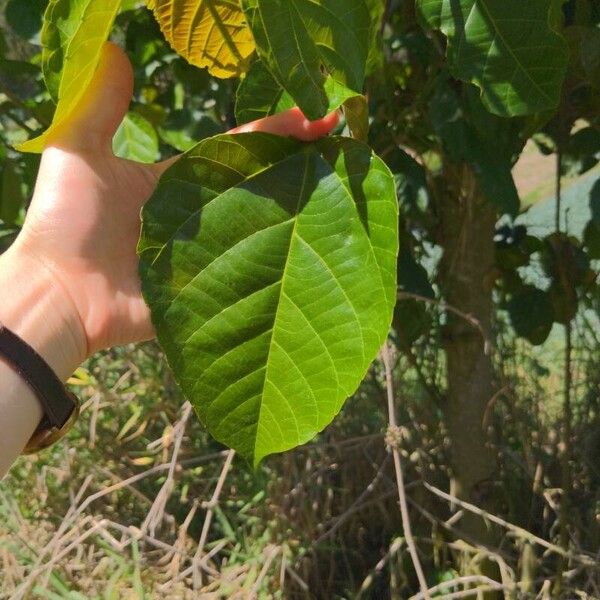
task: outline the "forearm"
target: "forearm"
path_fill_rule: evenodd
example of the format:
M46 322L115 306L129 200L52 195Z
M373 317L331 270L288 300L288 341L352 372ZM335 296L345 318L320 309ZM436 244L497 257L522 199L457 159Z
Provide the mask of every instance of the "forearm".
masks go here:
M13 248L0 257L0 321L35 349L46 361L62 380L66 380L85 357L86 351L81 325L66 296L58 286L54 277L42 264L17 248ZM22 451L41 420L43 413L41 405L27 384L0 358L0 478L4 475L10 466Z

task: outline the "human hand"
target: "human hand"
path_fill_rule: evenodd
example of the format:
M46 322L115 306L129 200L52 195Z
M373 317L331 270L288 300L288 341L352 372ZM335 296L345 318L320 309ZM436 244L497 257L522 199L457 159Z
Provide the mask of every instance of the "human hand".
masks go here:
M133 90L133 73L128 58L117 46L107 43L96 75L77 113L43 154L34 196L22 231L9 253L11 259L27 265L27 273L40 272L53 288L52 293L62 305L61 310L73 311L64 321L77 324L71 335L78 356L71 358L75 365L97 350L119 344L150 339L154 336L149 312L141 295L136 250L140 229L140 210L154 190L160 176L172 161L151 165L145 165L114 157L111 139L127 111ZM337 123L337 116L333 114L320 121L310 122L296 109L237 128L232 133L257 130L292 136L309 141L327 134Z

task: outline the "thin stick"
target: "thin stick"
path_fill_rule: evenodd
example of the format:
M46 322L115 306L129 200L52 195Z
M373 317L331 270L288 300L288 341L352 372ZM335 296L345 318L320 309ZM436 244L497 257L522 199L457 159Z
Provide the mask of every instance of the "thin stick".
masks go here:
M144 533L148 530L154 538L157 529L160 525L164 517L167 502L170 497L175 485L175 474L181 445L185 432L188 420L191 414L192 406L190 402L186 402L184 405L181 418L176 424L173 429L173 436L174 442L172 456L167 477L145 519L142 525L141 529Z
M476 575L472 576L459 577L455 579L441 583L428 589L428 593L433 594L443 593L446 589L461 585L471 585L476 584L479 586L486 586L494 590L500 590L505 589L503 585L483 575ZM457 593L463 593L461 592L456 592L452 593L444 592L444 598L458 598ZM424 600L424 596L420 593L410 598L410 600ZM469 592L469 595L473 595L479 591L483 591L481 587L479 589L465 590Z
M360 495L349 507L344 513L334 519L332 524L317 539L313 544L315 546L332 536L345 522L348 518L363 506L365 498L373 493L383 476L389 461L389 454L383 461L378 470L374 478ZM329 526L329 523L324 526Z
M222 540L209 552L205 555L201 561L200 566L202 569L206 569L210 572L211 570L208 565L208 562L229 544L229 540ZM194 570L194 566L189 566L178 574L176 577L159 586L159 591L167 591L170 586L184 580L187 577L193 574ZM220 573L215 572L215 576Z
M405 540L412 560L413 566L419 582L422 596L424 600L430 600L426 579L419 558L415 542L413 537L405 491L403 471L399 451L397 445L393 444L390 447L393 455L401 514ZM395 398L393 386L392 370L388 343L386 342L383 347L381 353L385 369L389 419L389 428L392 433L398 430L395 411Z
M262 584L273 562L277 555L282 549L280 546L276 546L269 549L265 562L257 579L252 587L250 594L250 600L255 600Z
M226 480L227 475L235 455L235 451L231 449L228 453L212 497L210 501L205 504L207 511L198 547L193 560L193 582L195 591L202 586L202 572L200 568L201 561L214 513L214 509L218 504L219 499Z
M599 568L600 564L592 558L581 554L575 554L569 552L557 545L553 544L518 526L504 520L474 505L459 499L438 489L425 481L422 481L423 486L437 496L451 503L456 504L469 511L506 529L513 532L521 538L541 546L552 552L564 557L569 558L587 566Z
M446 303L446 302L420 295L408 292L400 291L397 295L397 299L412 299L421 302L438 306L443 310L454 314L460 317L472 326L479 331L484 341L484 351L486 355L490 353L491 347L491 341L480 322L472 315L463 312L453 306Z

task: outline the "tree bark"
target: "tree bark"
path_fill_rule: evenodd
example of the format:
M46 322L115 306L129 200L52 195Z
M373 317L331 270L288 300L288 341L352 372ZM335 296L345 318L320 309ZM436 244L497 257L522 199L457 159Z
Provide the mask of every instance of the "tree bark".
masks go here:
M490 448L484 420L486 412L494 394L493 364L486 339L490 339L492 322L494 273L494 236L497 217L495 207L483 197L471 170L467 166L444 165L444 188L439 198L439 241L443 249L438 281L444 301L462 313L477 320L479 329L467 319L448 311L443 343L447 369L447 392L444 406L445 420L451 448L451 494L491 512L497 505L493 485L498 463L496 453ZM458 525L462 531L479 542L486 544L494 543L494 534L482 519L467 512Z

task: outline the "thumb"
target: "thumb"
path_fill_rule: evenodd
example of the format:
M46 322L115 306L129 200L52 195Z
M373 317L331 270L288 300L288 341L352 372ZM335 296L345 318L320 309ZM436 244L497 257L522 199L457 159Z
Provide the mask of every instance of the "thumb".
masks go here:
M130 62L124 51L113 43L106 43L102 49L100 61L92 80L72 116L64 124L60 138L53 140L53 145L68 146L75 149L111 150L112 146L112 139L127 111L133 92L133 70Z

